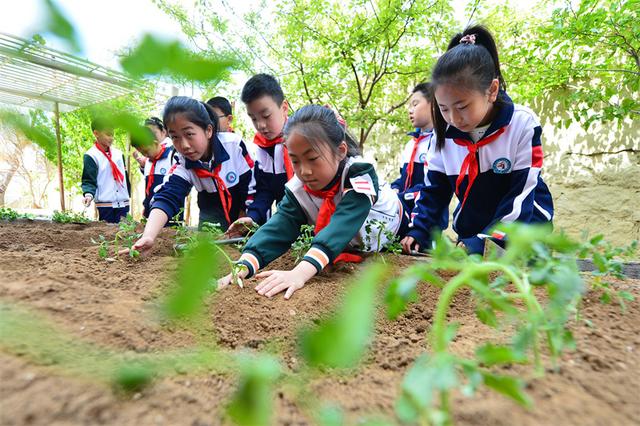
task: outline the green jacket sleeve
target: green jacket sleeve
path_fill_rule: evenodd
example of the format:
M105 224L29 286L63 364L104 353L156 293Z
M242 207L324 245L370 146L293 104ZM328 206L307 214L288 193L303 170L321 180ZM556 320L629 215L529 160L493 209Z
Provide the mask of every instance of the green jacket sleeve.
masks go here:
M285 194L282 200L278 205L276 213L262 226L258 230L248 241L241 257L239 263L246 265L249 270L249 277L287 251L299 235L301 225L306 224L307 220L303 210L291 192L285 188Z
M81 187L83 195L90 194L95 197L97 186L98 171L98 167L93 158L89 154L84 154L83 161L83 166Z

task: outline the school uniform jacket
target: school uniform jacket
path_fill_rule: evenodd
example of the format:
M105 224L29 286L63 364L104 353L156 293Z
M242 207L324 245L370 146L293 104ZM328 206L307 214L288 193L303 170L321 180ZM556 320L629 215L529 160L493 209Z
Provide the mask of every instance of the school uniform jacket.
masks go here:
M210 220L214 218L226 223L224 212L216 184L211 177L198 177L194 169L200 168L211 171L221 164L219 175L224 181L232 197L232 203L229 216L232 221L237 219L239 211L244 208L248 187L251 177L251 171L240 146L235 139L224 138L223 142L216 136L212 142L213 159L209 161L192 161L177 153L175 155L175 164L172 171L157 189L151 201L151 209L162 209L170 219L178 213L192 187L198 191L198 202L201 220Z
M175 161L174 155L175 151L172 145L162 145L166 148L159 159L158 159L154 168L153 179L149 192L143 201L144 212L143 213L145 217L148 217L150 210L150 203L156 190L163 182L166 175L170 173ZM148 186L149 180L151 177L151 172L152 160L147 159L142 170L144 177L144 184L145 191ZM180 208L184 208L184 199L183 202Z
M129 178L126 170L124 157L122 152L113 146L110 146L111 158L125 178L122 183L118 183L113 176L110 163L107 157L94 145L84 154L83 161L83 167L81 187L84 195L91 194L97 207L104 207L121 208L129 205L130 191L130 187Z
M402 165L400 169L400 177L391 184L391 188L398 190L398 196L403 202L405 208L411 211L414 207L415 199L419 196L421 188L424 186L428 164L427 159L430 146L435 143L435 137L432 130L422 131L418 128L413 132L407 133L413 138L406 143L401 156ZM414 164L412 176L405 191L405 186L407 182L407 171L414 145L414 139L422 136L427 136L419 142L414 159ZM444 210L438 226L441 229L446 229L448 225L449 214L449 210Z
M368 251L381 250L388 240L384 233L381 237L380 247L377 246L378 227L368 226L371 221L376 219L384 223L393 236L399 231L403 214L402 205L393 190L387 185L379 185L377 176L372 164L364 162L359 156L348 159L338 177L341 181L339 190L334 198L336 209L328 225L314 236L311 247L302 259L312 264L320 271L335 259L345 249ZM305 191L301 180L294 176L286 185L284 197L273 217L250 238L239 261L248 267L250 276L287 251L300 234L300 226L306 224L315 225L323 200Z
M460 203L454 211L453 228L470 252L481 253L485 242L476 236L480 233L486 234L495 225L501 222L507 223L516 221L528 223L551 222L553 215L553 204L551 195L541 176L543 157L541 142L541 126L537 117L529 108L513 104L505 93L500 93L508 102L500 109L484 135L483 140L503 127L505 132L492 142L479 148L476 154L479 166L479 172L471 188L465 204L461 210L461 204L468 185L467 173L460 185L458 197ZM413 236L424 248L430 244L430 232L435 227L443 209L447 208L454 191L461 166L468 152L467 147L454 143L454 138L472 140L468 134L450 126L446 130L445 144L442 150L437 150L435 142L429 150L427 175L414 209L408 235Z
M279 203L282 199L285 193L285 185L288 181L284 162L283 148L285 147L280 143L268 148L264 148L257 146L254 171L255 185L255 193L252 201L247 208L247 216L260 225L264 224L271 215L271 209L273 202Z

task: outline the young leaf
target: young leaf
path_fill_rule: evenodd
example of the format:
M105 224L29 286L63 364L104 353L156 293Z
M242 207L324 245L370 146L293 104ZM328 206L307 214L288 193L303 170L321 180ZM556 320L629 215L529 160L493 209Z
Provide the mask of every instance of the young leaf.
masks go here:
M350 368L357 364L364 353L372 337L374 325L376 304L376 290L386 271L383 265L377 264L369 267L365 270L361 278L351 285L341 305L334 316L321 322L317 327L303 330L300 335L299 344L300 351L305 360L313 367Z
M238 387L227 408L227 413L233 422L241 426L258 426L271 424L271 415L273 411L273 387L281 373L281 368L276 359L268 355L262 355L255 357L246 357L240 360L241 375Z
M66 42L73 52L81 52L82 50L78 35L74 27L62 12L56 3L51 0L44 0L44 2L46 21L43 26L43 32L48 32L58 37Z
M484 384L498 392L512 399L521 405L528 408L532 407L532 402L528 396L524 391L525 384L522 380L508 376L497 375L487 372L482 372Z
M391 282L391 283L387 288L385 296L385 302L387 309L387 317L392 320L396 319L401 313L405 311L408 304L413 303L417 300L417 296L416 287L418 278L414 276L405 276Z
M516 351L512 348L507 346L495 345L488 343L476 349L476 360L480 363L489 366L500 364L521 363L526 362L527 358L522 352Z
M164 311L170 319L191 317L201 309L204 298L211 288L210 283L212 278L217 271L217 259L215 247L211 241L206 239L201 238L196 243L191 250L189 250L181 262L174 287L164 304Z

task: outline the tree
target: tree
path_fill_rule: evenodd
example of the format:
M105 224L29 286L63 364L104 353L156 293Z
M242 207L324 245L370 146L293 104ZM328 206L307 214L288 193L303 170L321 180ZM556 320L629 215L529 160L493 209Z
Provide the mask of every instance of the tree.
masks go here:
M184 8L163 0L157 0L159 6L179 22L194 44L205 50L218 49L224 55L235 55L244 71L251 73L259 71L270 72L280 78L287 98L294 105L313 103L328 104L337 110L357 133L362 149L378 123L402 123L406 127L404 116L399 110L407 101L410 88L416 83L427 78L437 52L445 47L453 21L449 2L438 0L349 0L340 2L331 0L303 0L281 1L274 5L272 11L263 3L266 10L259 14L256 10L241 16L235 13L231 18L223 18L217 11L229 5L223 0L215 7L208 1L198 2L195 15L200 17L197 22L191 22ZM269 25L270 11L274 17L274 24Z

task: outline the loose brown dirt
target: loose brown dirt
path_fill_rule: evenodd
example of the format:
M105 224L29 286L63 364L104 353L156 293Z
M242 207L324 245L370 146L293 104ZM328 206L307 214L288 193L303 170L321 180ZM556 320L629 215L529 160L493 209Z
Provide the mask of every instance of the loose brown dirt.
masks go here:
M170 326L154 319L155 300L167 287L176 269L176 258L172 254L171 231L165 231L154 254L138 262L119 259L113 262L101 261L91 240L101 234L111 238L117 228L105 224L67 225L19 221L0 224L0 302L23 304L46 316L53 324L81 341L123 352L152 353L193 346L202 337L186 328ZM588 294L583 303L583 321L572 323L578 350L562 356L559 370L549 369L542 378L531 378L527 389L536 406L529 411L488 390L481 390L472 398L454 396L453 404L457 425L640 425L640 310L638 302L630 302L624 314L618 305L600 304L597 294ZM232 375L178 373L161 378L140 392L123 396L104 383L68 374L48 364L0 346L0 423L4 425L211 425L224 424L224 407L236 385ZM288 302L280 296L268 300L251 289L255 281L247 281L245 288L228 288L211 298L207 313L207 326L223 348L270 351L280 356L286 369L297 372L302 366L294 346L299 328L327 315L339 301L349 281L358 275L361 266L344 266L314 278ZM424 353L439 290L423 284L419 289L420 301L394 323L385 319L382 310L378 316L375 340L362 366L353 373L315 377L308 385L312 399L336 403L342 406L350 424L372 416L393 418L394 404L404 374L418 355ZM449 318L461 324L454 346L457 353L471 356L475 347L489 339L500 339L496 332L477 321L470 295L463 292L456 296ZM288 384L277 389L274 414L275 424L314 424L314 420ZM398 269L414 262L411 258L388 256L386 260ZM270 268L289 268L293 265L289 255L275 262ZM630 280L622 284L639 298L640 282ZM507 372L530 375L531 367L515 366Z

